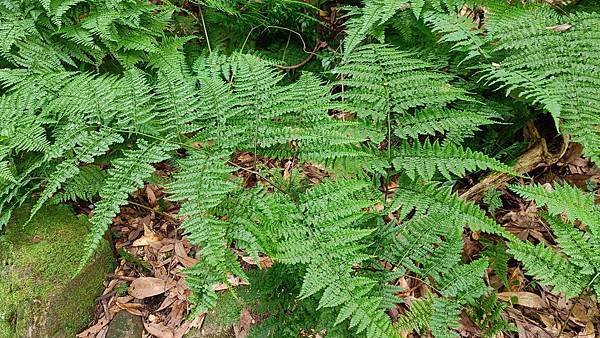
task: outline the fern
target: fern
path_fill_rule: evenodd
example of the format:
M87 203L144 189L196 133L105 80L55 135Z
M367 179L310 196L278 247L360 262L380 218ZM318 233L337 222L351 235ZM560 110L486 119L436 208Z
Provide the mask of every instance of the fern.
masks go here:
M545 284L554 286L554 291L563 292L569 297L579 296L586 288L591 287L597 295L600 288L598 278L600 274L599 245L599 231L600 219L598 206L594 204L594 197L566 184L557 184L552 192L540 185L535 185L524 187L510 187L525 198L536 201L540 206L545 206L549 214L544 217L548 223L564 256L542 244L534 245L528 242L517 241L509 243L509 249L516 259L522 261L528 273ZM586 231L581 231L570 222L566 222L559 216L563 214L571 221L579 220L587 226Z
M598 294L600 215L593 196L566 185L512 187L515 192L549 210L545 218L556 239L549 246L520 241L472 202L461 199L454 190L455 182L475 183L471 172L487 170L515 175L512 168L495 159L513 153L522 140L521 129L541 109L552 114L560 131L583 145L585 155L597 161L598 127L597 14L578 12L563 15L546 5L509 5L502 1L487 1L479 6L460 0L365 0L340 19L333 10L299 1L200 1L196 19L196 7L117 0L2 0L0 8L0 228L9 221L13 210L24 204L33 204L32 216L48 202L88 201L94 204L82 265L90 258L120 209L153 176L157 162L173 164L173 172L164 185L167 196L178 208L183 233L198 249L198 264L183 270L192 293L193 315L219 307L224 297L245 297L264 321L252 331L255 336L299 336L322 331L331 336L395 337L410 330L441 337L458 336L460 315L468 313L487 336L510 328L501 317L502 308L483 279L488 266L504 276L510 252L538 280L571 297L590 289ZM488 233L472 237L493 245L476 257L464 257L464 231ZM397 281L404 276L424 283L422 299L401 298ZM273 267L258 271L241 262L239 256L273 261ZM387 311L405 306L406 310L394 324ZM247 286L228 285L233 276L254 284ZM507 100L489 89L505 88L513 97ZM229 289L226 296L215 290L224 283ZM309 51L309 41L318 41L315 52Z
M463 137L472 137L476 131L479 131L482 126L494 124L497 115L481 113L481 111L471 110L453 109L432 107L427 109L419 110L413 115L406 114L397 118L394 130L394 134L400 138L404 139L409 137L415 139L420 135L436 136L437 133L444 133L448 136L444 139L456 143L460 143ZM463 135L461 138L451 137L455 134Z
M496 53L510 53L504 59L492 66L486 78L489 82L502 88L506 88L507 92L539 104L553 116L560 131L572 136L573 140L583 145L585 154L597 162L600 151L600 138L597 114L600 104L597 99L598 78L594 74L598 74L598 52L593 41L598 37L599 18L597 14L580 13L561 17L545 7L515 13L511 16L502 16L495 20L499 23L492 23L490 28L493 38L498 39ZM511 26L509 30L504 31L502 27ZM562 24L567 26L562 30L558 28Z
M370 119L376 123L391 119L390 114L400 114L417 107L441 105L460 99L468 99L463 89L452 86L449 82L452 78L446 74L432 71L429 64L397 50L391 46L371 44L360 48L350 55L346 63L336 68L335 73L344 74L344 79L338 82L338 85L344 85L344 90L336 96L343 99L339 109L356 113L361 119Z
M484 48L486 42L480 35L481 31L478 30L475 24L470 18L451 14L445 14L433 12L428 12L424 18L425 22L432 27L432 31L436 33L442 33L439 43L452 43L451 51L459 51L466 54L461 63L477 57L489 57Z
M165 160L168 156L165 152L173 148L172 146L140 140L137 144L137 149L133 150L124 150L122 158L112 161L113 167L108 170L108 176L105 182L105 186L100 190L99 195L102 199L94 205L93 215L90 220L92 226L90 234L86 237L84 255L81 261L82 266L93 254L99 243L112 221L112 218L118 214L121 205L125 204L130 193L142 187L144 182L154 171L154 169L151 164Z
M558 215L565 213L570 220L579 220L588 226L591 232L596 235L600 235L600 209L595 203L595 198L593 194L584 194L578 189L567 184L559 184L547 188L539 184L535 184L527 186L512 186L511 189L516 192L522 197L529 200L534 200L541 206L546 206L550 214L554 215Z
M323 290L318 308L341 306L336 320L336 324L350 318L350 328L354 328L358 334L365 331L368 337L390 337L395 336L387 315L379 308L382 298L370 295L374 282L366 277L351 277L352 266L368 258L362 251L365 246L359 242L371 233L371 229L361 227L373 217L368 213L364 213L360 209L373 207L376 201L367 198L373 195L367 182L338 180L323 183L308 191L302 196L300 208L303 212L304 221L301 228L281 243L280 261L290 264L304 263L308 265L300 293L300 298L305 298ZM365 196L356 203L352 202L360 195ZM339 208L340 204L347 206Z
M400 10L405 9L410 7L409 0L395 0L391 1L379 0L370 0L365 2L365 7L360 9L356 8L352 9L349 14L351 17L346 24L346 36L344 40L344 52L346 56L353 52L360 43L366 39L368 35L372 34L385 23Z
M482 231L503 236L510 239L515 237L502 228L493 220L487 217L483 211L473 203L464 201L459 198L453 193L435 183L430 183L423 185L411 180L407 177L403 177L399 182L399 187L395 190L393 199L389 207L390 212L399 211L399 218L403 220L413 209L419 213L430 212L451 215L456 218L454 220L468 226L475 231Z
M481 153L450 144L442 146L437 142L430 143L428 141L423 144L416 142L412 145L407 142L403 142L396 153L393 162L396 170L402 170L409 178L414 180L417 175L426 180L431 180L437 170L448 180L452 179L451 174L461 177L465 175L466 171L473 171L479 169L491 169L502 172L511 173L512 169L496 160Z
M47 201L56 193L65 182L79 173L79 163L89 163L93 162L94 158L107 152L112 144L124 141L121 136L110 131L102 130L96 133L91 133L87 135L79 142L80 146L73 149L75 156L65 160L56 166L55 172L48 176L46 186L37 200L31 211L30 220L44 204Z
M97 196L104 185L104 182L106 178L106 172L102 170L97 166L90 165L79 168L79 173L76 175L69 181L63 184L63 191L59 192L52 200L58 202L75 201L79 200L92 201Z

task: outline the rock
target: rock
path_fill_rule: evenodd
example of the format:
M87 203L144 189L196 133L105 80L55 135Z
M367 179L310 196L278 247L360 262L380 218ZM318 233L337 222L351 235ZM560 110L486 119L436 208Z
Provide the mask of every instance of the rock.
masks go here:
M29 208L23 207L16 211L6 228L6 233L0 239L0 337L53 337L72 337L87 326L92 318L96 299L103 289L103 283L106 273L112 271L114 260L109 242L103 241L96 254L78 275L74 276L83 253L83 240L89 230L89 223L85 217L76 217L68 206L48 206L41 209L29 224L23 227L29 217Z
M234 338L235 334L233 328L239 317L240 310L239 306L232 301L233 297L226 296L224 297L220 297L215 308L207 313L201 328L197 329L195 328L190 330L183 338Z
M142 319L125 311L121 311L116 314L109 324L107 333L105 338L141 338L144 330Z

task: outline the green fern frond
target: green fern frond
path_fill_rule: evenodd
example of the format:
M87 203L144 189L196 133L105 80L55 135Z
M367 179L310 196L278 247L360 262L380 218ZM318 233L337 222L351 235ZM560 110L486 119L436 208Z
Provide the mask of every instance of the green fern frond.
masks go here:
M409 332L415 330L420 331L420 332L428 328L431 321L431 317L433 313L433 298L422 298L411 301L410 310L402 316L398 318L397 322L394 325L397 330L401 332Z
M554 290L558 292L564 292L566 296L570 298L579 295L586 285L586 280L583 275L579 273L579 268L568 261L557 253L541 244L535 245L528 242L514 241L508 243L509 251L515 258L523 263L527 272L546 285L554 286Z
M88 164L93 162L95 158L107 152L112 144L123 142L123 138L119 135L109 130L104 129L97 132L90 132L78 141L79 146L73 148L74 156L66 159L56 166L56 170L49 175L44 189L41 193L35 204L32 208L29 221L39 210L61 187L66 181L76 176L79 172L79 163L86 163Z
M372 34L384 24L399 11L410 7L409 0L395 0L391 1L381 0L366 0L363 8L353 8L349 14L350 18L346 23L346 36L344 40L344 55L347 57L351 53L371 34Z
M422 333L429 329L435 337L459 337L454 329L458 328L458 323L460 312L460 307L457 303L437 297L431 297L414 300L411 303L409 311L400 317L394 325L397 330L405 333L415 330Z
M450 51L460 52L466 54L459 64L480 56L485 58L489 57L484 46L486 43L485 39L481 36L482 31L478 29L476 25L471 18L464 16L453 14L438 13L433 11L424 14L424 21L431 27L433 32L441 35L439 42L452 44Z
M363 227L373 218L373 212L365 211L375 206L376 200L367 198L375 196L369 183L357 180L337 179L324 182L302 194L300 209L303 215L303 225L286 240L280 244L281 252L278 256L280 261L290 264L304 263L308 265L299 297L306 298L324 289L319 305L323 307L342 306L335 323L341 323L350 317L350 327L355 329L357 333L366 332L368 337L390 337L394 336L390 320L380 307L383 298L370 295L374 283L369 279L351 276L352 266L365 260L369 257L362 252L365 247L360 241L371 234L373 230ZM357 204L356 199L361 198Z
M456 100L463 99L468 100L463 89L453 86L448 82L453 78L446 74L431 71L429 64L413 57L409 54L399 51L391 46L378 44L371 44L359 48L349 55L346 62L334 70L335 74L343 74L344 78L336 84L344 86L344 90L335 96L343 101L339 103L339 110L356 113L359 118L372 120L376 123L389 119L392 113L401 114L412 108L427 106L440 106Z
M16 180L15 179L12 172L10 168L10 163L7 161L0 161L0 178L1 180L14 182Z
M598 240L591 237L589 233L581 231L571 224L565 222L556 216L546 215L545 218L551 229L561 250L569 257L569 261L580 268L580 273L588 275L593 274L600 270L600 248L597 244Z
M141 139L137 143L137 149L123 151L123 157L116 159L111 162L112 167L108 169L108 175L104 186L99 193L101 200L94 205L93 215L90 220L92 226L85 242L85 248L83 257L81 258L80 269L91 258L106 231L111 223L114 216L117 215L122 205L126 204L130 193L142 187L145 180L154 172L154 168L151 164L160 162L168 158L167 151L172 150L173 146L155 143L150 143Z
M474 231L482 231L493 234L497 234L509 239L516 237L502 228L493 220L486 216L484 212L476 205L471 202L463 201L447 188L441 188L436 183L421 184L404 176L398 181L398 188L394 191L394 196L388 208L390 212L400 211L400 219L402 219L412 211L415 210L419 213L439 213L449 215L462 225L466 225Z
M505 88L507 92L535 103L539 103L554 117L557 129L572 136L572 140L582 144L585 155L596 161L600 153L600 134L598 114L600 103L598 99L598 89L600 81L596 75L600 73L599 52L596 41L600 33L600 15L596 13L577 13L567 16L560 16L547 7L535 7L530 10L512 11L518 14L503 16L491 14L490 33L491 37L497 40L495 53L504 57L502 61L494 63L485 77L490 84Z
M558 183L551 188L538 184L534 184L527 186L522 186L512 185L511 189L524 198L530 200L535 200L539 206L546 206L550 215L558 215L565 213L570 220L579 220L588 226L591 232L596 236L600 237L600 208L595 203L595 198L593 194L589 193L584 193L576 187L571 186L567 183L562 184Z
M481 126L490 125L496 123L497 116L485 114L480 111L432 107L425 109L416 111L414 115L410 114L404 114L397 118L394 130L394 134L400 138L404 139L409 137L415 139L422 135L435 136L437 132L450 134L459 132L466 136L473 136L474 131L479 131Z
M551 189L538 184L527 186L512 186L511 189L526 199L534 200L540 206L546 206L548 213L545 218L556 237L556 241L565 257L541 244L534 246L530 243L517 241L509 244L509 248L516 259L522 261L528 273L546 284L553 285L556 291L565 292L568 297L573 297L580 294L587 287L598 289L600 269L599 251L600 237L600 209L595 203L595 198L593 194L586 193L565 183L556 185ZM562 220L560 215L565 215L571 221L580 220L587 228L585 232L578 229L572 224Z
M131 68L124 72L124 75L117 85L118 91L118 104L119 112L116 117L116 125L119 129L137 131L153 135L157 135L161 128L160 124L156 121L159 115L156 108L156 104L152 96L152 88L148 82L144 73L140 70L136 68Z
M468 171L487 169L508 173L514 172L510 167L493 158L487 156L482 153L450 143L451 144L440 145L436 140L433 144L428 141L422 144L415 141L412 145L404 141L394 153L393 163L396 170L404 172L410 179L414 180L417 175L425 180L430 181L436 172L440 172L447 180L452 180L452 174L462 178Z
M62 187L63 191L58 193L55 197L55 199L61 202L82 200L87 201L92 201L93 198L97 197L104 184L107 176L106 172L95 165L90 165L86 166L80 167L79 173L70 180L64 183Z

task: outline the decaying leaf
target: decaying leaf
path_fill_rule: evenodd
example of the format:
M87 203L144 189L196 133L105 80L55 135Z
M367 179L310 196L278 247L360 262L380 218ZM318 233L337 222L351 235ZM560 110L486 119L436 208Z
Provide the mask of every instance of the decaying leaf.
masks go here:
M498 298L502 300L512 302L515 304L538 309L546 307L546 305L540 296L533 293L527 292L502 292L498 294Z
M556 32L564 32L570 29L573 26L570 24L560 24L554 26L546 27L547 29L552 30Z
M155 296L164 293L166 290L166 281L158 278L150 277L140 277L133 281L128 289L128 293L132 296L139 299L143 299L149 297Z

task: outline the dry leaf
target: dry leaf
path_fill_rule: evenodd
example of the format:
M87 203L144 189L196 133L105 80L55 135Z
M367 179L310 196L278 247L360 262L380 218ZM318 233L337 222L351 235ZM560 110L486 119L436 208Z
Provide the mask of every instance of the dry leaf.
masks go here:
M586 325L584 330L577 335L576 337L579 338L594 338L596 337L595 332L594 325L591 320L590 322L589 320Z
M153 207L156 206L156 196L151 186L152 185L147 185L146 188L146 192L149 204Z
M144 326L147 332L158 338L173 338L173 329L169 328L166 326L160 323L150 323L144 322Z
M108 325L110 321L106 318L101 318L97 323L90 327L86 330L76 335L78 336L75 337L82 338L95 337L104 327Z
M546 27L546 29L552 30L556 32L563 32L568 30L573 26L569 24L559 24L561 25L549 26L551 27Z
M251 314L248 309L244 308L241 313L239 321L234 327L235 337L238 338L246 338L248 334L250 327L254 322L254 320Z
M259 263L261 268L270 268L273 264L273 263L272 259L266 256L262 256L260 257L259 258ZM242 256L242 260L247 263L253 265L257 265L257 264L254 259L254 258L247 256L243 257Z
M514 298L518 300L514 303L520 305L527 307L534 308L538 309L546 307L546 305L540 296L529 292L502 292L498 294L498 298L502 300L507 301L513 302Z
M153 243L160 242L161 238L158 236L156 234L150 227L144 224L144 235L133 242L132 246L136 247L137 246L145 246L149 245Z
M128 292L130 295L136 298L141 299L158 295L164 293L166 290L166 281L158 278L148 277L140 277L133 281L130 286Z

